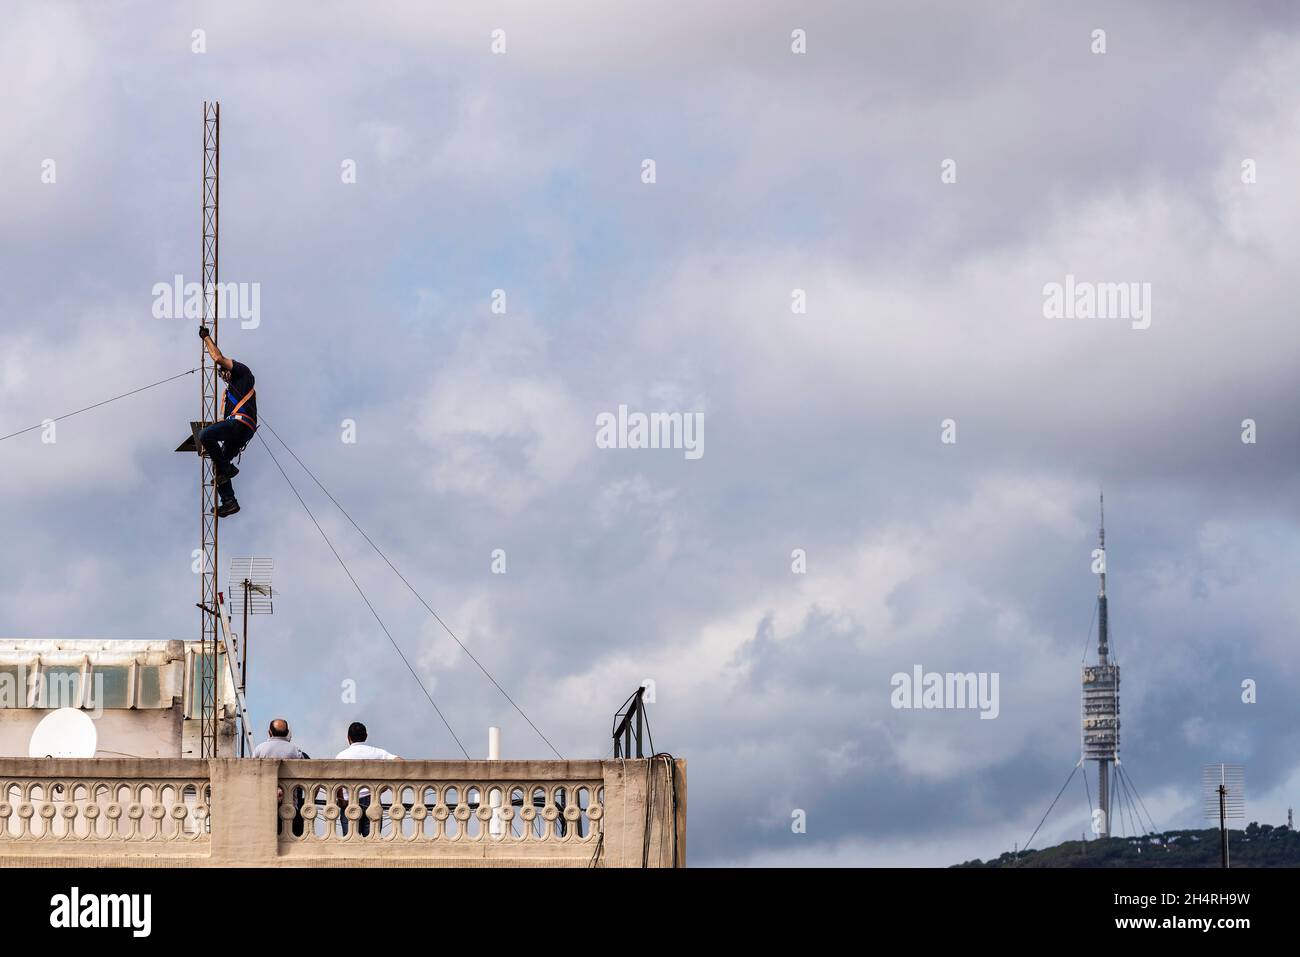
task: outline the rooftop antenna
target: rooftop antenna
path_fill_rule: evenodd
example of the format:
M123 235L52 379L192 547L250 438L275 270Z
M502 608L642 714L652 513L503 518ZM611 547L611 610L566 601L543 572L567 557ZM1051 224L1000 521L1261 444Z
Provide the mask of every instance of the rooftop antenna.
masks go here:
M228 590L233 604L237 607L242 607L243 626L237 641L242 642L239 681L240 693L246 696L249 658L249 615L274 614L273 600L274 594L272 586L273 558L232 558L230 565ZM245 757L245 738L241 736L241 757Z
M1227 826L1229 820L1244 820L1245 811L1244 800L1244 768L1240 765L1220 764L1203 767L1203 793L1205 815L1212 821L1217 814L1221 835L1221 851L1222 867L1227 869L1229 864L1228 833Z
M200 758L216 757L219 737L219 639L215 610L220 603L218 579L218 495L213 467L198 438L203 428L217 420L219 381L216 365L201 345L200 382L201 401L200 420L190 422L191 434L177 447L176 452L197 452L200 463L200 521L201 535L200 602L200 651L197 662L200 705ZM204 121L201 196L201 281L202 289L200 326L206 326L214 345L219 341L219 165L220 109L218 102L203 101Z
M45 716L34 730L29 742L29 758L94 758L97 751L97 730L92 719L79 708L58 708Z
M219 157L220 103L204 101L204 112L201 203L201 256L202 314L200 322L208 328L213 342L219 342L218 284L219 280ZM200 620L200 702L201 758L216 758L218 749L219 701L218 621L215 614L202 613ZM201 609L217 609L220 603L218 576L218 499L213 465L199 447L201 490ZM201 404L199 429L217 420L219 383L216 366L202 346L200 376Z
M1098 626L1098 664L1084 665L1082 671L1082 758L1098 763L1098 837L1107 838L1111 833L1111 795L1110 772L1112 763L1118 763L1119 737L1119 695L1120 667L1109 662L1108 603L1106 592L1106 560L1104 530L1104 494L1100 494L1099 549L1095 556L1099 559Z

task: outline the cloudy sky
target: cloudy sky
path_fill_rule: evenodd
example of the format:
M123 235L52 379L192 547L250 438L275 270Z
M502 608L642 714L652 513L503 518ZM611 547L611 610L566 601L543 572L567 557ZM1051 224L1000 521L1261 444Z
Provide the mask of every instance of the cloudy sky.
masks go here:
M567 757L606 756L611 714L642 679L655 681L654 744L688 760L693 864L948 864L1022 845L1078 758L1078 681L1094 604L1098 488L1105 487L1113 649L1124 670L1122 759L1159 828L1198 825L1201 764L1244 763L1250 817L1279 824L1300 793L1298 661L1300 527L1295 252L1300 242L1300 13L1286 3L915 4L551 0L546 3L9 4L0 40L0 435L196 366L196 322L154 317L154 284L198 277L202 101L222 103L221 279L259 285L259 324L223 323L221 347L257 373L260 411ZM128 400L0 444L0 636L196 637L197 464L173 451L198 409L197 381L190 376ZM312 755L334 754L350 720L366 720L375 743L408 757L454 758L458 750L258 441L235 484L244 510L221 527L222 555L273 555L281 597L252 633L254 722L284 714ZM506 757L545 757L550 751L278 446L272 446L472 755L483 755L488 725L502 725ZM999 674L999 714L893 709L890 677L914 668ZM596 418L619 408L704 414L704 450L598 448ZM1121 317L1045 318L1044 285L1077 281L1149 284L1149 329ZM1076 837L1090 824L1083 786L1073 784L1035 844Z

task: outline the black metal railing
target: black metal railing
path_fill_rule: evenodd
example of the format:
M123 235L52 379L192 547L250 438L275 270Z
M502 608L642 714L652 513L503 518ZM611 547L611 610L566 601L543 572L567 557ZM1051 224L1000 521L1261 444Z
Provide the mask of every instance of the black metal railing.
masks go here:
M612 733L614 748L614 757L644 758L643 733L648 733L648 721L646 717L644 702L645 686L640 686L625 702L623 708L618 711L614 718L615 723ZM633 744L635 744L635 752L633 755Z

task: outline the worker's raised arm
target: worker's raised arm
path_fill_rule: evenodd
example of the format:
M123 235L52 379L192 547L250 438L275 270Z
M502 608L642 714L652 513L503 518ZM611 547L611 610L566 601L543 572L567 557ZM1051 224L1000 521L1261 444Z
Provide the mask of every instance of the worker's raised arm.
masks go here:
M216 344L210 337L210 332L205 326L201 326L199 332L202 341L209 355L215 364L228 371L232 369L233 361L223 355Z

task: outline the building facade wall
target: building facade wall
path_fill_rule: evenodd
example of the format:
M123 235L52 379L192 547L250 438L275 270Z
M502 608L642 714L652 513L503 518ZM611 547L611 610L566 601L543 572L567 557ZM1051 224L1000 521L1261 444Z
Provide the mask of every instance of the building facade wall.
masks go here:
M98 738L98 757L174 758L182 755L182 709L178 706L171 709L135 710L105 710L95 721ZM0 709L0 757L28 757L31 735L39 722L50 712L45 709Z

